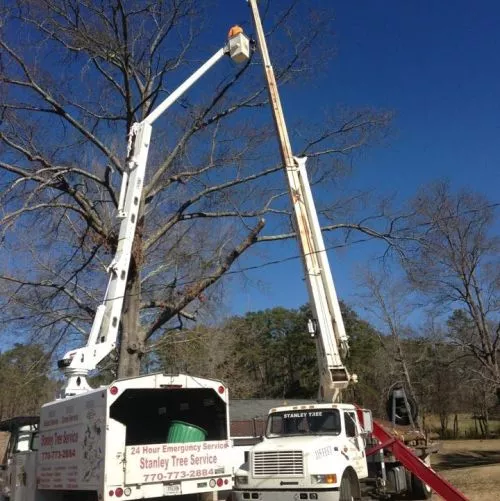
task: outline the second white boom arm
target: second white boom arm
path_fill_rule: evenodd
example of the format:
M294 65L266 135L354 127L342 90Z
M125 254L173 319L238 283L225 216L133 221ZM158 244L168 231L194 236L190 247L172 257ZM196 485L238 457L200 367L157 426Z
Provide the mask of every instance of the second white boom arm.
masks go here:
M317 354L320 376L319 398L324 401L338 401L342 390L346 388L352 379L343 362L348 350L348 341L330 269L319 222L306 171L306 158L297 158L293 155L273 69L271 63L256 0L249 0L264 68L283 162L288 184L288 188L294 212L294 221L303 261L311 306L314 318L312 327L316 341Z

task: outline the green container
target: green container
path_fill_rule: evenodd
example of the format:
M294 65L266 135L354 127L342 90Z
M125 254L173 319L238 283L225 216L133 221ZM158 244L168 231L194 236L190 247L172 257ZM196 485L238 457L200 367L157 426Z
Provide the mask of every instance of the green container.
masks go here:
M207 436L207 431L195 425L191 424L181 421L173 421L169 429L167 441L169 443L176 443L197 442L205 440Z

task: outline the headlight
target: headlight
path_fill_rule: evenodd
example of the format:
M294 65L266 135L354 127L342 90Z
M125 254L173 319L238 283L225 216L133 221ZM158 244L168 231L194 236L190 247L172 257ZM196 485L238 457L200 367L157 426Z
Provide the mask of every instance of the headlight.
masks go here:
M235 476L235 481L236 485L247 485L248 483L248 476L237 476L239 475Z
M311 482L314 484L336 484L337 482L337 478L336 474L324 474L320 475L311 475Z

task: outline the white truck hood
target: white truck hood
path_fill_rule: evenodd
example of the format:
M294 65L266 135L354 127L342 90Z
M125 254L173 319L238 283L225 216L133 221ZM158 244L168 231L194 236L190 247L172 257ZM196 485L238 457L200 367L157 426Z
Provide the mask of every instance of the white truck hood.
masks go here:
M253 451L257 452L279 450L301 450L305 454L322 449L329 446L338 448L341 444L341 438L334 435L316 435L305 435L303 436L298 435L287 437L266 439L262 442L254 446Z
M249 474L260 487L272 489L279 488L283 479L291 479L297 484L296 488L305 488L310 486L310 474L337 474L339 480L349 458L345 452L347 437L332 435L300 435L267 439L253 447L251 452L253 459L241 472L242 475ZM301 456L292 456L280 466L273 453L283 453L285 458L290 453L295 453L301 451ZM258 473L255 473L253 461L257 461ZM284 471L275 471L283 467Z

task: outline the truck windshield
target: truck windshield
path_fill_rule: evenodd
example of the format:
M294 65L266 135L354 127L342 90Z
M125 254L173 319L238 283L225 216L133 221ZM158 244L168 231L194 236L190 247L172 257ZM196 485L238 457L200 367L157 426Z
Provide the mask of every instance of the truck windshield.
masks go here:
M306 410L278 412L271 414L268 419L266 433L266 438L273 438L294 435L314 435L319 434L338 435L341 430L341 421L338 409L315 409L313 410Z
M31 441L32 433L28 431L19 431L18 434L16 441L16 446L15 444L14 452L26 452L30 450L30 445Z

